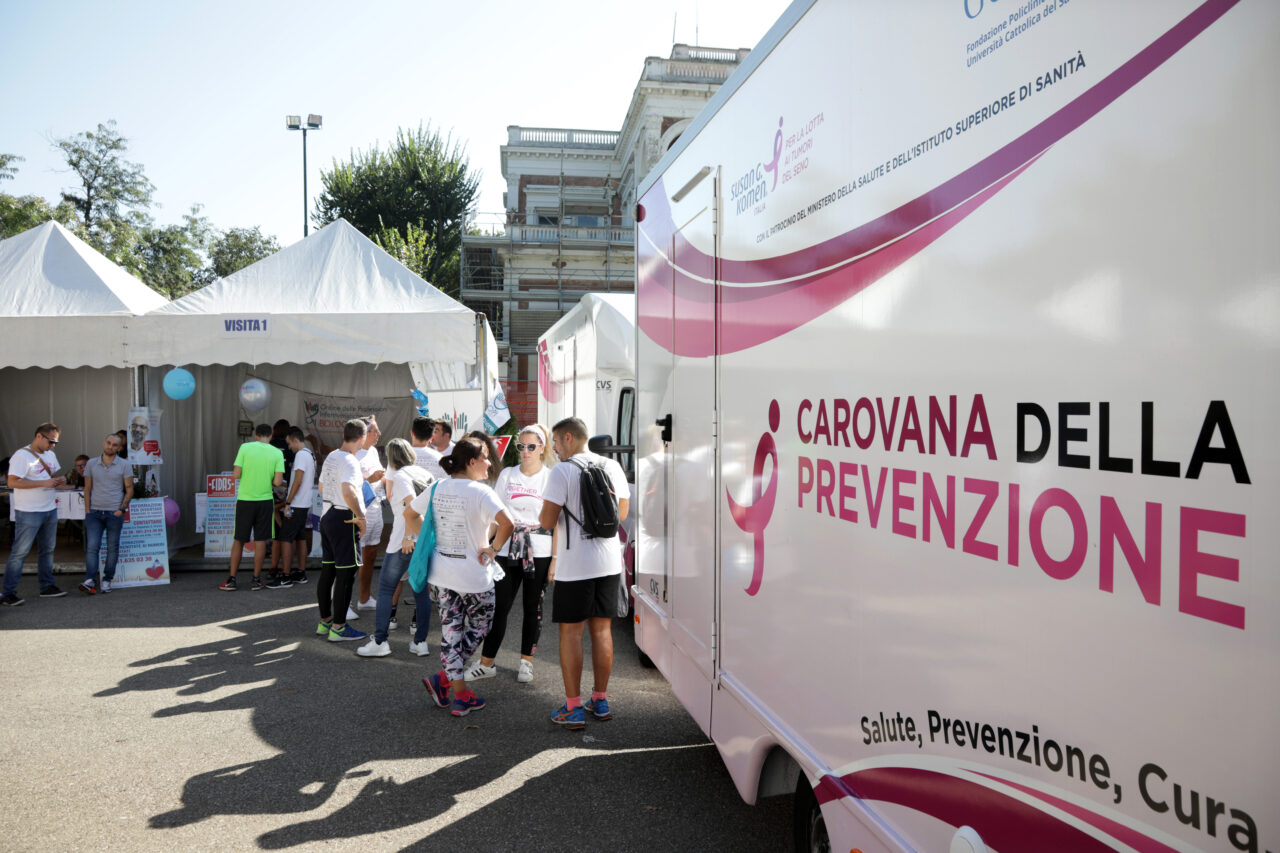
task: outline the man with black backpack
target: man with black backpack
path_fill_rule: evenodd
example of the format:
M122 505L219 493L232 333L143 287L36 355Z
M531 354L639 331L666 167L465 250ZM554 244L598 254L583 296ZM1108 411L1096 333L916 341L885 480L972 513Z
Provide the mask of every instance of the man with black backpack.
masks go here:
M552 445L561 462L550 471L540 518L542 529L558 528L558 551L551 567L549 580L555 580L552 620L559 625L560 660L567 701L551 717L552 722L571 730L584 729L588 711L598 721L612 718L606 695L613 660L612 619L618 615L623 566L618 527L627 514L631 489L618 462L587 451L588 434L584 421L570 417L553 425ZM591 699L584 704L581 698L584 629L590 629L594 682Z

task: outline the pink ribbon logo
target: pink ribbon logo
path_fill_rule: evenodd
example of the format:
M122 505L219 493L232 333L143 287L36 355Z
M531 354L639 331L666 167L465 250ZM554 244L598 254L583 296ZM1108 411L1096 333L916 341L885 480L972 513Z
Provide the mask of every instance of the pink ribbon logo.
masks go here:
M770 521L776 498L777 490L778 458L773 433L777 431L780 421L779 403L775 400L770 403L769 416L770 432L763 433L755 451L752 479L752 502L747 505L740 505L726 492L731 517L743 532L750 534L754 537L754 561L751 581L744 591L751 597L759 591L763 579L764 563L764 531ZM772 462L769 480L765 484L764 471L766 459Z
M783 148L783 135L782 131L783 123L783 117L779 117L778 129L775 134L773 146L773 157L772 161L765 163L764 167L766 171L772 172L773 176L773 183L769 191L771 192L776 189L778 178L778 168Z

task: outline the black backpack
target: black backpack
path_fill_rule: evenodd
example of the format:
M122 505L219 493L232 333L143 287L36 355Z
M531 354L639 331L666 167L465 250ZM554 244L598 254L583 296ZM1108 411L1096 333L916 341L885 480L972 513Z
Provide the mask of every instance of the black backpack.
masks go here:
M580 468L579 492L582 510L582 518L578 519L564 506L565 513L578 524L586 538L611 538L617 535L619 524L618 502L608 473L602 464L573 457L570 461ZM570 547L571 535L566 534L566 548Z

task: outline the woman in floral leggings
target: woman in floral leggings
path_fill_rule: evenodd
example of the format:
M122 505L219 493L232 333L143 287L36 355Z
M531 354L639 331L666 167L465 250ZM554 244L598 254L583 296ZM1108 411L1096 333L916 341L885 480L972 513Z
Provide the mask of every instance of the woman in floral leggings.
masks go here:
M498 496L486 483L491 463L485 443L470 437L460 440L441 464L449 478L422 493L404 510L407 531L403 548L412 551L429 504L434 524L435 542L428 581L437 591L440 608L442 671L422 679L430 697L440 707L451 707L453 716L462 716L485 707L485 700L473 694L465 679L466 664L486 636L495 612L494 572L500 572L494 556L510 537L514 526ZM493 544L489 542L489 530L494 523L498 528Z

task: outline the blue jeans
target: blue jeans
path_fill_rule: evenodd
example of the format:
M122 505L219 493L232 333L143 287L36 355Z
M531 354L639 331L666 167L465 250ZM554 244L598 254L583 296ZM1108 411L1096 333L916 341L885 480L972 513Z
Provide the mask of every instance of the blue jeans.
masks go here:
M85 564L85 580L97 580L99 572L101 543L104 528L106 533L106 549L104 575L106 581L114 580L119 549L119 541L124 521L123 514L117 517L112 511L100 510L89 510L85 516L85 535L86 539Z
M56 542L57 522L57 508L42 512L15 511L15 531L12 549L6 563L3 586L4 594L16 594L22 571L22 564L33 544L38 544L38 559L37 563L39 586L41 590L56 586L53 573L53 555Z
M411 560L411 556L398 551L385 554L379 578L375 624L374 640L379 643L386 642L388 635L392 600L396 586L406 574ZM425 640L428 632L431 609L431 602L426 589L420 594L415 594L415 609L417 625L413 641L418 644Z

